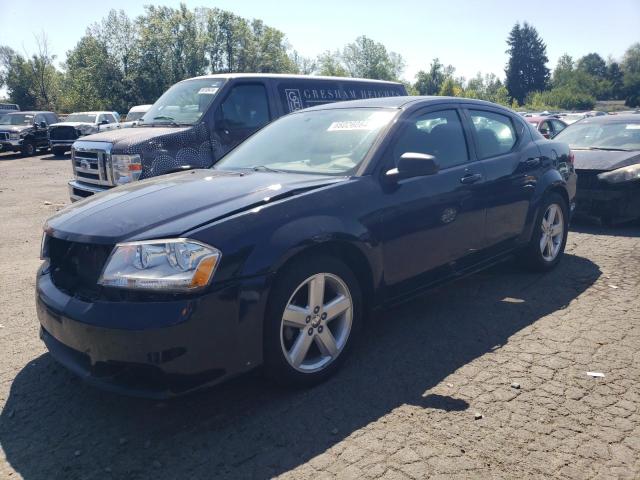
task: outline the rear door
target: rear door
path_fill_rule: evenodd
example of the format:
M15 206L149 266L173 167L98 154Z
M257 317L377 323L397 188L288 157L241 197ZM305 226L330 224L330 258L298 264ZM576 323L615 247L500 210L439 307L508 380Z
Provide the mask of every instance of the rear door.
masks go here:
M37 147L48 146L48 141L49 137L48 132L48 127L49 123L45 117L45 115L41 113L37 113L34 118L34 136ZM41 124L43 121L46 127L42 129Z
M514 239L523 232L530 201L543 168L542 161L538 147L532 142L529 130L522 120L502 110L489 107L479 107L474 105L467 108L464 112L472 132L477 158L482 165L485 176L483 187L483 197L486 204L486 219L484 241L484 247L490 247Z

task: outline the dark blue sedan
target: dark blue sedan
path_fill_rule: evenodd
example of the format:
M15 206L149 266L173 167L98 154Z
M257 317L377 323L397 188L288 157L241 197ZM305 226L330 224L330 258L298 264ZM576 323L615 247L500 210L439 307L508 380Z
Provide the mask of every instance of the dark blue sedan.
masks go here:
M488 266L514 254L531 269L551 270L562 258L576 186L572 155L566 144L545 139L515 112L488 102L442 97L398 97L331 104L293 113L268 125L223 158L214 168L178 173L116 188L68 207L46 222L36 296L42 337L53 357L92 384L129 394L162 397L180 394L218 382L261 365L269 376L282 383L310 385L326 378L345 360L370 310L418 294L426 288Z

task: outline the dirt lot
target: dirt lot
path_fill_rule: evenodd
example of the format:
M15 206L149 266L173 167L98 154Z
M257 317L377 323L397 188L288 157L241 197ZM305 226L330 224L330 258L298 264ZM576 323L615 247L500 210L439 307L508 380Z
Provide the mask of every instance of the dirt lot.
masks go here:
M0 468L1 479L110 479L263 478L281 475L285 478L549 478L640 478L640 226L612 230L579 225L569 234L568 253L557 270L545 275L525 274L509 263L442 288L395 309L384 311L371 320L352 358L338 375L321 386L305 391L281 391L252 374L207 392L165 404L121 397L90 389L53 362L39 340L33 290L43 221L68 201L66 182L70 174L69 160L45 155L27 159L2 153L0 165ZM591 378L587 371L603 372L605 378Z

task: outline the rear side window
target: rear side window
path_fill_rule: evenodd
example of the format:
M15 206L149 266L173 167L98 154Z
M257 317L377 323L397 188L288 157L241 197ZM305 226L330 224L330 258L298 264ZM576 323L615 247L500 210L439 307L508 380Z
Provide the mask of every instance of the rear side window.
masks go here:
M233 88L228 96L220 106L219 114L221 121L221 126L229 130L250 129L257 129L268 123L270 118L267 95L264 85L260 84L251 84L247 85L239 85Z
M440 168L446 168L465 163L468 159L468 155L464 133L458 113L454 110L444 110L420 115L408 121L406 126L401 133L393 149L394 158L396 163L402 154L409 152L433 155Z
M341 101L371 98L389 97L406 95L406 91L402 85L378 83L364 83L349 81L313 81L282 81L278 83L277 90L284 112L288 113L314 106Z
M478 153L478 158L483 159L500 155L510 152L516 143L517 139L516 132L512 121L508 116L491 112L478 110L469 110L473 127L476 133Z

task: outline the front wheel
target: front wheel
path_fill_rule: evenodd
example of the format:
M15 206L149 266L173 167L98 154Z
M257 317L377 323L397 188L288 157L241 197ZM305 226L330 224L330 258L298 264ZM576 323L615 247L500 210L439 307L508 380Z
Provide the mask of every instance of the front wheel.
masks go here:
M563 197L556 193L552 193L547 196L537 217L532 236L528 246L521 252L521 258L529 268L539 271L546 271L552 269L560 260L564 252L568 233L568 207Z
M303 259L286 268L279 277L272 293L265 321L264 347L266 374L279 383L287 385L308 386L321 382L333 373L345 359L353 343L362 315L362 304L361 291L356 277L346 265L335 258L322 256Z
M36 147L34 143L32 142L27 142L23 144L22 150L22 154L25 156L33 156L36 152Z

